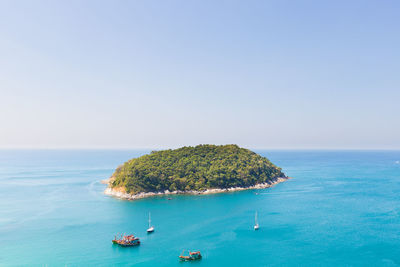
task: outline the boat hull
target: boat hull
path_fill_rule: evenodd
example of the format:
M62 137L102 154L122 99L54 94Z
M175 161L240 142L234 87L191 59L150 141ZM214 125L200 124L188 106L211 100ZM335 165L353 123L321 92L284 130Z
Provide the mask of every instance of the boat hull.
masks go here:
M201 257L192 258L194 257L184 256L179 256L180 261L190 261L199 260L203 257L199 256Z
M123 247L127 247L136 246L140 245L140 242L136 242L138 243L129 244L119 243L117 244Z
M113 244L115 244L123 247L127 247L136 246L140 245L140 241L139 241L132 243L127 242L115 241L113 239Z

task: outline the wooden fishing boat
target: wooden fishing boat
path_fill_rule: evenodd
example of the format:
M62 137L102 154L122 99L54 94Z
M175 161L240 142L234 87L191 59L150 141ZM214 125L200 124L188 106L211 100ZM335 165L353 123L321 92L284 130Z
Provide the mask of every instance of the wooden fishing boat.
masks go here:
M201 251L194 252L190 252L189 250L189 256L187 256L183 255L184 251L182 251L181 255L179 257L180 260L183 261L187 261L200 260L202 257L201 253L199 252Z
M122 236L121 234L121 238L117 239L115 235L115 237L112 241L113 244L116 244L124 247L135 246L140 245L140 241L138 237L136 237L133 235L127 235Z

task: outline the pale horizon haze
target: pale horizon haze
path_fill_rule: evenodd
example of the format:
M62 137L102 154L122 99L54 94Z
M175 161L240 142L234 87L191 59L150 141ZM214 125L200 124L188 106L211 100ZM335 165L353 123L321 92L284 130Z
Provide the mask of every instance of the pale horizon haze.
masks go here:
M232 144L259 149L400 149L400 1L155 1L6 1L0 1L0 149L25 148L163 148L202 144Z

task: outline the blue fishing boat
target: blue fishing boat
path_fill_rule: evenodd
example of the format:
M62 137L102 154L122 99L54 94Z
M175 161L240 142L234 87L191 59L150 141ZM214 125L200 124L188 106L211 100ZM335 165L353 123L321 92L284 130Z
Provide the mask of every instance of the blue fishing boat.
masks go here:
M199 260L203 257L202 256L200 252L201 251L191 252L189 250L189 256L182 255L184 254L184 251L182 251L181 255L179 257L180 261L188 261Z

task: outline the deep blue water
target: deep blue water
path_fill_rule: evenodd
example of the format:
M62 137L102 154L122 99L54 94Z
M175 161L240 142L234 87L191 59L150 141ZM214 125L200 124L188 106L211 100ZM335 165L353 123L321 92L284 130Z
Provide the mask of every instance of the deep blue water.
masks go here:
M115 199L103 195L104 186L98 182L102 179L108 178L117 166L128 159L144 154L149 151L53 150L42 151L4 150L0 152L0 266L204 266L400 266L400 151L257 151L282 168L286 174L294 178L269 189L247 191L201 196L175 196L169 201L164 197L140 200L132 202ZM124 232L138 235L142 241L141 247L122 248L111 245L111 240L115 234ZM183 249L200 250L204 257L202 261L189 263L179 263L177 257ZM153 235L146 235L148 211L157 230ZM260 231L252 231L255 210L259 213Z

